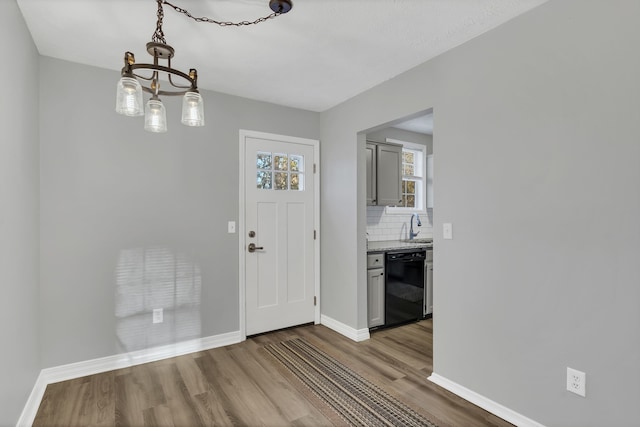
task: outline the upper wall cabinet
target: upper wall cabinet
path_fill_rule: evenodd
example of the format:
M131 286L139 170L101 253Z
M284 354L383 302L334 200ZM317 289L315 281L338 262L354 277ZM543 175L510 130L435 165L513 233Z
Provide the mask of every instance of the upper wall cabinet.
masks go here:
M402 194L401 190L402 186L402 145L382 143L367 141L366 147L367 169L367 205L377 205L382 206L399 204L402 200Z

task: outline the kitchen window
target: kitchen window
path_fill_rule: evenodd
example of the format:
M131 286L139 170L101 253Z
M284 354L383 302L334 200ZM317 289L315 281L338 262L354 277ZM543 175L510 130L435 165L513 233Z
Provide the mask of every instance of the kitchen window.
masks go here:
M426 175L426 146L418 144L397 140L387 139L387 142L399 144L403 144L402 157L402 203L396 206L389 206L385 209L387 213L401 213L426 212L426 185L425 181Z

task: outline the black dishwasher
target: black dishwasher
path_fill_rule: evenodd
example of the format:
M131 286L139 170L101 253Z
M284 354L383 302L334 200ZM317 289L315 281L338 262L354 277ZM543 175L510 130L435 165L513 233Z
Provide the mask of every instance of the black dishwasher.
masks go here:
M411 250L392 251L386 253L385 271L386 275L385 288L385 326L390 326L424 318L424 266L426 254L425 249L409 249Z

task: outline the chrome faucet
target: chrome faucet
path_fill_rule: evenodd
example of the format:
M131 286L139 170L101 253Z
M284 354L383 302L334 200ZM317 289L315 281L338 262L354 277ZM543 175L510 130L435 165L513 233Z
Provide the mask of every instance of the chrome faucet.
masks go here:
M417 222L417 226L419 227L421 226L421 222L418 214L415 213L411 215L410 223L409 240L413 240L419 233L419 231L418 231L414 233L413 230L413 221L414 217L416 218Z

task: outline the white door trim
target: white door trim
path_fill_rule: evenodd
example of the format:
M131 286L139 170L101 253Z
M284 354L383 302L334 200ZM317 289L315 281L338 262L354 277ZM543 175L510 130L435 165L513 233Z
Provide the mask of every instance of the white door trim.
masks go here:
M316 235L314 242L314 265L315 269L314 286L317 302L315 306L314 324L320 324L320 215L320 169L319 140L295 137L248 130L240 129L239 134L239 219L238 223L239 243L239 328L242 340L246 340L246 277L245 272L247 232L245 222L245 176L246 171L245 156L245 138L250 137L264 139L269 139L312 146L314 151L315 170L314 189L314 228Z

